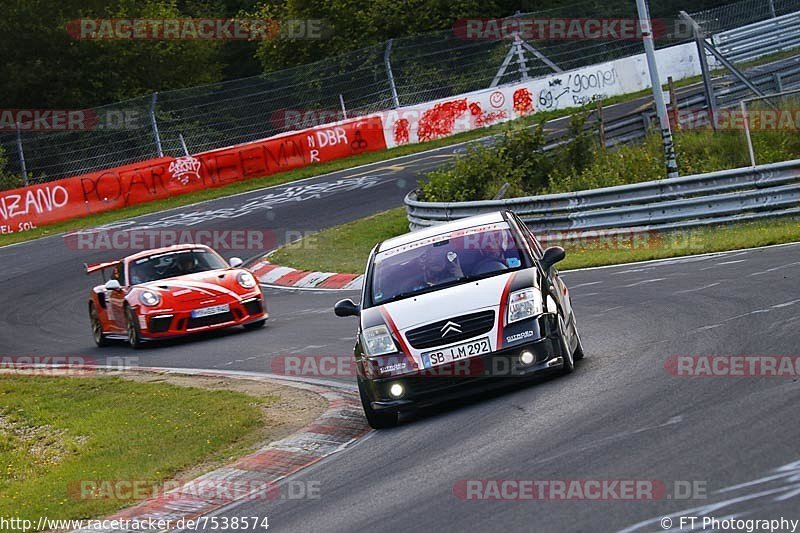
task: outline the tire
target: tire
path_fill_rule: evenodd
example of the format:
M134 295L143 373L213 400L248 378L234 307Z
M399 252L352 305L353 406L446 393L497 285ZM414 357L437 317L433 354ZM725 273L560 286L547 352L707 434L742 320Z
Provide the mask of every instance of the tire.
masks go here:
M261 328L265 325L267 319L263 319L258 321L250 323L243 325L244 329L247 330L253 330Z
M99 314L95 306L94 302L89 302L89 314L93 337L95 342L98 347L103 347L108 346L110 342L103 332L102 329L102 322L100 321Z
M383 429L397 426L399 422L399 415L396 411L382 412L372 409L369 398L366 393L366 387L363 381L359 378L358 383L359 391L363 409L369 425L374 429Z
M141 348L143 344L137 318L131 307L126 307L125 310L126 321L127 323L128 343L132 348L137 349Z
M573 354L573 360L575 361L583 359L585 355L580 336L577 330L577 326L575 326L574 329L575 334L578 340L576 348Z
M558 320L559 326L559 338L561 343L561 347L563 362L561 373L565 375L574 372L574 359L572 351L569 348L567 341L562 319L559 315Z

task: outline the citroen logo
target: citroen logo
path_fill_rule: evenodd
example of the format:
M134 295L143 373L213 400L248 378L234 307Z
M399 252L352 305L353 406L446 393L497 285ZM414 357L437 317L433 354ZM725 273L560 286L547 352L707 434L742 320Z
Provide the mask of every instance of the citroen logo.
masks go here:
M455 333L458 334L462 333L461 326L455 322L449 321L440 329L441 333L441 336L444 337L451 333Z

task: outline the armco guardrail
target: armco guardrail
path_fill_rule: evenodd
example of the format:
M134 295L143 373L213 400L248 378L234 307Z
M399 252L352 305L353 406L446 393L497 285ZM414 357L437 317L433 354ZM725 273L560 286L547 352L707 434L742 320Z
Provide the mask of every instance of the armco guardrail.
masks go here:
M589 232L609 234L646 230L670 230L736 221L800 214L800 160L784 162L584 191L498 200L444 203L419 201L415 190L405 197L411 230L419 229L439 223L503 209L508 209L518 214L538 235L564 240L582 236Z
M733 62L749 61L773 53L789 50L800 46L800 13L796 12L742 27L718 33L712 37L712 41L727 59Z

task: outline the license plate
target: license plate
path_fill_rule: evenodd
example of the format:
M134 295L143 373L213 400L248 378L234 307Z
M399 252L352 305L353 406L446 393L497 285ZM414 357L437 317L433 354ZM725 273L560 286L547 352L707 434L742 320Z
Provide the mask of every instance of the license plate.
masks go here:
M491 347L488 337L479 339L456 345L430 352L423 353L422 358L423 364L426 369L431 367L472 357L486 354L491 352Z
M190 313L192 318L197 318L220 314L229 312L229 304L223 304L221 305L213 306L194 310Z

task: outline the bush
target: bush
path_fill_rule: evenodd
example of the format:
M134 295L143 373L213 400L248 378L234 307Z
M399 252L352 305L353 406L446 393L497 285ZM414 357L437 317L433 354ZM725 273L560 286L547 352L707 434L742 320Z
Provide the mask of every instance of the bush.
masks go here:
M8 190L24 186L21 177L21 176L9 174L6 169L7 159L2 147L0 147L0 190Z
M420 188L420 198L426 201L460 201L492 199L504 182L511 184L505 197L522 196L576 191L662 179L666 173L661 136L656 133L649 134L641 144L619 146L609 150L600 147L594 130L586 127L588 113L585 108L572 115L569 128L572 141L546 153L542 152L544 145L543 124L539 123L533 130L512 129L504 133L493 147L472 148L449 169L431 172ZM674 135L677 159L681 175L687 175L747 166L750 162L743 133L739 131L715 131L704 129L680 131ZM762 164L800 158L800 138L795 131L770 130L753 132L752 137L758 164Z

